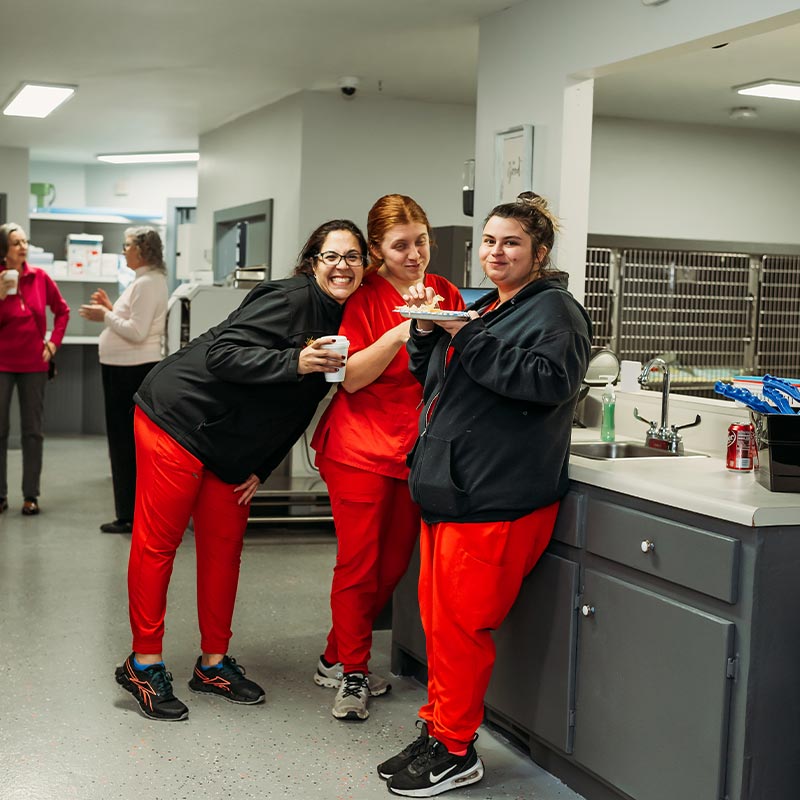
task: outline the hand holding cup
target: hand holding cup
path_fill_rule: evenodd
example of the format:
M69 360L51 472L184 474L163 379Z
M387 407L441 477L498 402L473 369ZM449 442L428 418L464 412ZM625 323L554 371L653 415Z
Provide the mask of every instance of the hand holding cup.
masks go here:
M319 338L310 342L300 353L298 364L298 374L308 374L312 372L324 372L326 381L337 382L343 381L349 341L345 337L332 335Z
M0 272L0 277L2 280L2 287L0 290L0 299L5 299L6 296L11 295L16 295L18 291L19 272L15 269L8 269Z

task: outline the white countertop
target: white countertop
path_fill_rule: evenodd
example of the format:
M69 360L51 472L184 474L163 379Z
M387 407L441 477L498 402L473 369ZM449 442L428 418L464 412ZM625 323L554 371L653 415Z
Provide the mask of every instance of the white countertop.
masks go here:
M570 478L575 481L747 526L785 526L800 525L800 493L771 492L757 482L753 472L737 473L726 470L724 458L720 452L712 452L708 458L657 457L652 459L624 459L604 461L575 456L570 457ZM599 429L577 429L573 430L572 442L600 441ZM644 433L639 437L617 435L617 441L635 441L644 444ZM710 452L687 442L687 450Z

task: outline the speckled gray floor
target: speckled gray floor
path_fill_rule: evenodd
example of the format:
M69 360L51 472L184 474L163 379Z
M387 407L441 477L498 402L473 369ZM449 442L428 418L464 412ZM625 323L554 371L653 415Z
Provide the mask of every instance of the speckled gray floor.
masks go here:
M50 438L46 443L41 516L26 519L19 512L20 451L9 452L10 508L0 518L0 795L5 800L83 800L217 798L314 798L366 800L390 796L374 767L414 738L416 712L424 697L424 688L412 680L396 679L390 695L372 700L369 720L363 723L340 723L329 714L334 691L317 687L311 679L329 622L328 591L335 547L333 537L247 533L231 652L267 690L266 704L247 708L189 692L186 684L198 652L192 536L179 551L170 590L165 657L178 695L191 709L187 722L161 724L141 717L133 700L113 679L114 666L130 652L125 579L130 536L100 534L96 526L112 517L111 487L103 438ZM445 796L482 799L582 800L494 733L481 729L479 747L488 771L482 783ZM387 631L376 635L372 666L375 671L388 672L390 639Z

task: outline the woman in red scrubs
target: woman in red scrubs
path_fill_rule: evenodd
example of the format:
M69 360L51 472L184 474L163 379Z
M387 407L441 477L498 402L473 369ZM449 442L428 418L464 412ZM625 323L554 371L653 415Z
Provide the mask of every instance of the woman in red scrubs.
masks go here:
M339 689L331 712L337 719L362 720L368 718L368 697L385 693L390 687L386 680L368 673L373 623L405 572L420 529L420 514L408 491L406 457L415 439L422 388L409 371L405 345L410 335L410 323L395 313L410 285L425 284L444 309L464 308L458 289L441 276L426 274L431 250L431 228L424 210L410 197L394 194L381 197L369 211L367 236L371 261L362 285L348 301L339 333L348 337L350 346L345 379L319 424L312 441L317 464L329 490L338 543L331 593L332 627L314 679L318 685Z

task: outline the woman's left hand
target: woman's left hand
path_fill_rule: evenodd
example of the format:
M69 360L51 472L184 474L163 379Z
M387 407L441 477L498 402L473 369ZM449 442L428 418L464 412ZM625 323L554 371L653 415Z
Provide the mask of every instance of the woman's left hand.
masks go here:
M255 474L251 474L243 483L235 487L233 491L236 493L241 491L241 495L237 501L239 505L247 505L252 499L261 483L261 480Z
M51 341L44 342L44 347L42 355L43 360L46 364L53 358L57 350L57 346Z
M300 352L297 371L300 376L314 372L333 373L346 364L345 356L323 348L327 344L331 344L334 340L329 337L322 337L312 341Z
M434 324L442 328L452 337L456 335L462 328L473 320L479 318L480 315L474 310L469 310L470 319L450 319L436 320Z
M99 322L103 322L108 309L102 305L95 303L81 305L79 311L80 316L91 321Z

